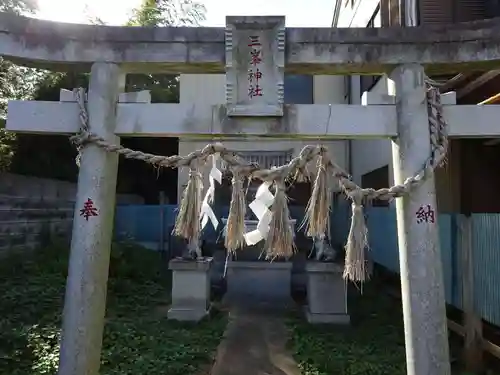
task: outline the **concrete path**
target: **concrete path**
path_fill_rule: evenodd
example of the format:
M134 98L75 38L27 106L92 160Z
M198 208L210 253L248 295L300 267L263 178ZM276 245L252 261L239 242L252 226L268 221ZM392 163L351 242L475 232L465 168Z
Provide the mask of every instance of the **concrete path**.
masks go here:
M219 346L215 363L209 375L301 375L298 367L290 353L286 349L287 337L287 331L282 318L277 314L266 312L254 312L232 309L229 315L230 320L225 334L225 338Z

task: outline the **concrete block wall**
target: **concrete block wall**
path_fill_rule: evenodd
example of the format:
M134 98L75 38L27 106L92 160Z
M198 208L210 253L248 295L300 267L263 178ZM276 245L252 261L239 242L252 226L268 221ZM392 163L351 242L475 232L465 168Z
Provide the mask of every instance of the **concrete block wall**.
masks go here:
M23 197L19 197L8 195L0 195L0 256L10 251L21 250L28 248L34 248L51 238L58 237L69 237L71 233L73 214L73 202L58 200L42 200L34 198Z
M53 236L70 238L71 232L77 185L75 183L6 173L1 173L0 178L0 255L9 251L19 249L34 248ZM117 195L117 203L124 204L143 204L143 199L137 195Z
M20 175L8 173L0 173L0 194L21 197L35 197L42 200L62 200L74 202L76 197L77 185L76 183L51 179ZM143 204L143 199L139 196L131 194L117 194L117 204Z

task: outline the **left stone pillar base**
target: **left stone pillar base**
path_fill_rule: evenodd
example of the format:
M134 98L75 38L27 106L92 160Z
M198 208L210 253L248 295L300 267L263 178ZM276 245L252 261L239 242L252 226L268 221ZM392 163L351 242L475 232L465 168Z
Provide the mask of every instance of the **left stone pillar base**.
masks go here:
M350 319L347 309L347 289L346 282L342 279L343 270L340 265L333 263L311 261L306 264L307 284L307 295L308 305L306 310L306 314L308 322L314 324L350 324Z
M168 313L168 318L181 321L191 321L195 322L199 321L209 313L210 307L210 269L212 264L213 258L205 258L198 260L194 260L172 259L169 263L169 268L172 272L172 303Z

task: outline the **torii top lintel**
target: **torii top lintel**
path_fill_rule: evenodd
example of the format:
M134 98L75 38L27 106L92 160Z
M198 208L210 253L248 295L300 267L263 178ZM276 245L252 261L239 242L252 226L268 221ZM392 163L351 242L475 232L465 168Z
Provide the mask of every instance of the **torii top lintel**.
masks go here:
M86 25L59 23L1 13L0 18L0 55L20 64L54 70L88 70L93 62L110 62L121 64L127 72L212 73L225 73L227 65L226 46L228 28L238 22L254 26L285 17L227 17L227 28L201 27L131 27ZM326 74L384 73L399 64L410 63L423 64L429 73L452 72L468 70L490 70L498 68L500 61L500 19L487 20L449 25L405 28L394 27L384 28L283 28L284 68L287 73Z

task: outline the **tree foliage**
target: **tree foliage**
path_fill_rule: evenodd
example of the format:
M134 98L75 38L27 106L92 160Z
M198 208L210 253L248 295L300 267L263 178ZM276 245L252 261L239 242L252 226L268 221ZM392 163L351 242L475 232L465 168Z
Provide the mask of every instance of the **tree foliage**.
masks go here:
M15 14L20 14L35 13L37 9L37 0L0 0L0 12L7 12Z
M150 26L154 27L163 26L175 26L186 25L195 26L205 19L206 10L204 5L194 0L143 0L141 6L133 10L132 16L127 25L130 26ZM179 94L179 81L178 76L174 75L160 74L132 74L127 77L127 91L151 90L152 102L178 102Z
M0 136L0 168L7 169L10 163L9 171L16 173L72 181L76 181L77 171L74 160L76 153L66 136L59 136L20 134L15 139L12 133L2 132ZM28 84L22 69L10 71L6 81L11 87L8 95L0 95L6 99L29 99L55 101L59 100L60 88L71 89L78 87L88 88L88 74L76 73L41 72ZM162 26L197 25L205 19L205 7L195 0L144 0L141 5L133 11L127 26L148 26L153 27ZM175 171L167 171L152 184L151 175L157 176L157 171L141 163L137 163L131 160L125 160L119 164L118 192L141 192L142 196L158 197L157 189L165 190L161 180L169 179L171 184ZM179 76L170 74L128 74L126 82L126 92L147 90L151 92L152 102L175 103L179 101ZM124 145L146 151L170 155L177 152L176 142L167 138L152 139L138 138L122 139ZM103 24L103 21L86 9L87 16L91 24ZM171 200L176 199L172 195Z
M205 19L206 10L204 5L194 0L143 0L141 6L135 9L131 18L127 24L129 26L179 26L186 25L195 26Z
M24 99L29 98L34 88L35 83L42 73L37 70L18 66L0 57L0 172L9 168L14 152L15 142L16 138L14 134L10 133L5 130L5 123L7 107L7 103L9 99ZM34 13L37 8L37 4L36 0L0 0L0 12L10 13L19 15L20 14Z
M76 149L71 144L66 136L23 134L17 135L15 154L11 163L10 171L21 174L65 180L75 182L78 170L74 161L76 156ZM32 94L32 99L36 100L53 101L59 101L60 89L66 89L71 90L76 87L88 88L88 74L78 73L55 73L51 72L40 78Z

